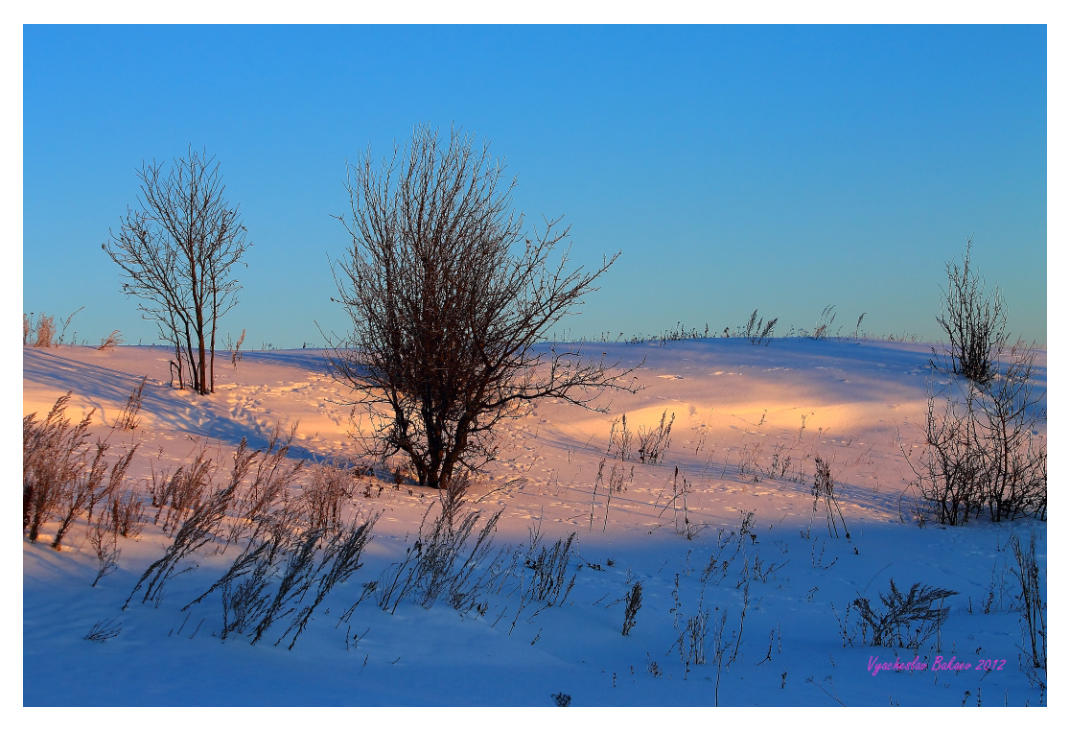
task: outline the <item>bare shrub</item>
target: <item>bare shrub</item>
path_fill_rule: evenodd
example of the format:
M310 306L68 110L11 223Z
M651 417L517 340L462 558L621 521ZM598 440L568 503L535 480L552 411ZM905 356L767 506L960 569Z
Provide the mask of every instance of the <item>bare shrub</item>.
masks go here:
M987 446L986 488L983 495L992 520L1013 519L1024 514L1045 520L1047 513L1047 443L1036 427L1046 419L1046 411L1040 406L1045 392L1038 392L1034 378L1035 350L1019 341L1010 351L1010 359L1005 368L992 379L979 403L982 408L977 420L978 441Z
M945 392L942 407L932 388L928 403L924 452L918 460L910 460L923 501L930 506L939 522L959 526L986 510L991 521L1009 520L1022 516L1047 517L1047 441L1037 427L1045 418L1045 410L1040 406L1045 392L1038 392L1033 375L1035 351L1017 342L1004 369L982 386L973 381L953 381Z
M968 240L962 266L952 262L947 263L948 289L943 298L943 313L936 318L949 340L948 355L952 360L951 370L980 385L988 383L997 372L996 363L1008 340L1005 330L1007 318L1006 307L999 289L988 295L984 292L984 280L970 266L971 240Z
M593 291L595 280L611 266L616 256L593 272L568 269L568 252L556 263L550 257L569 234L554 222L526 235L523 216L510 211L512 183L502 183L504 168L457 129L445 143L428 127L418 127L410 144L377 170L368 154L349 168L350 219L340 219L352 236L352 246L335 270L340 300L355 325L350 339L335 348L332 360L339 379L354 389L357 403L367 406L375 433L369 447L382 459L401 453L411 462L418 484L442 488L458 468L477 469L495 457L494 429L540 399L555 398L587 408L603 388L632 388L617 381L625 374L602 362L582 357L581 348L537 350L555 324Z
M141 381L128 398L124 407L116 421L114 428L121 430L134 430L139 426L140 422L139 413L143 402L144 388L147 381L147 376L143 376Z
M955 398L950 387L940 411L936 394L931 391L928 401L924 452L918 462L908 460L916 476L921 497L941 524L961 525L980 509L982 503L983 479L986 461L984 451L975 439L977 432L973 427L974 402L978 391L969 386L963 393L965 400L961 402Z
M941 626L949 614L949 608L942 606L935 608L931 605L959 593L951 590L930 587L919 583L914 584L906 595L901 593L891 578L889 594L879 594L880 601L884 608L872 608L869 599L860 596L852 603L860 617L864 643L869 632L872 646L911 648L916 651L935 634L939 634Z

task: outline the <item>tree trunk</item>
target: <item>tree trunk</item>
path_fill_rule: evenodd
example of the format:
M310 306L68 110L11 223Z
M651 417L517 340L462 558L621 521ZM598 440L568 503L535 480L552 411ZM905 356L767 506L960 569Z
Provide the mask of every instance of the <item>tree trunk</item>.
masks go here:
M198 393L205 394L209 392L206 380L207 371L206 364L206 354L204 330L204 322L203 305L198 301L195 305L196 329L196 333L198 344L198 362L197 367L200 375Z
M218 313L218 286L214 277L211 288L212 292L212 296L210 357L210 369L208 385L208 389L209 393L214 393L214 366L216 346L216 332Z

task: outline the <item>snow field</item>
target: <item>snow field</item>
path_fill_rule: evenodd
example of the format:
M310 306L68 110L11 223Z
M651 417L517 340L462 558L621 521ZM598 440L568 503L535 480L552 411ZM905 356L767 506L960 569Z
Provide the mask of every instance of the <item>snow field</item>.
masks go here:
M438 496L405 482L396 485L385 468L359 478L347 519L379 517L359 571L329 594L291 650L273 644L290 622L283 619L254 647L247 632L219 640L223 614L219 591L185 612L180 609L221 577L241 549L214 541L181 565L159 600L120 608L145 570L172 540L150 521L137 539L120 539L119 568L90 589L98 567L81 521L59 552L49 549L50 525L37 544L23 543L23 702L27 705L546 705L563 692L575 706L838 705L1035 705L1046 700L1021 669L1023 650L1009 539L1037 532L1041 573L1046 567L1046 524L1033 521L951 527L916 523L908 455L919 449L927 398L929 346L872 342L778 340L759 348L735 339L670 343L664 347L597 343L591 354L642 366L634 373L642 391L604 393L605 415L554 402L542 403L503 432L500 459L468 490L466 508L482 511L476 530L501 510L489 557L478 567L493 578L475 595L478 608L455 609L443 598L426 607L404 599L393 613L378 607L374 592L342 619L372 581L382 582L412 547L423 519L437 515ZM291 458L361 463L344 391L331 377L318 350L247 353L236 369L217 361L217 393L201 398L167 388L167 350L127 346L108 351L67 347L24 351L24 413L46 413L56 398L72 390L71 417L94 409L93 434L103 437L143 375L149 377L139 430L111 433L113 448L139 443L129 477L146 481L153 470L176 469L202 448L224 470L241 439L262 450L276 425L296 426ZM918 650L866 646L853 600L888 594L890 578L904 593L915 583L956 591L940 634ZM525 597L532 582L533 531L546 549L575 533L565 575L573 587L552 607ZM658 426L663 413L674 418L667 451L655 465L616 454L609 433L622 414L633 433ZM829 462L844 523L832 534L826 503L813 501L815 456ZM636 581L642 584L642 604L628 637L622 635L626 595ZM872 672L877 663L913 660L916 653L928 670ZM99 621L121 629L102 643L84 639ZM937 656L973 666L932 670ZM983 660L1005 660L1001 669L977 668Z

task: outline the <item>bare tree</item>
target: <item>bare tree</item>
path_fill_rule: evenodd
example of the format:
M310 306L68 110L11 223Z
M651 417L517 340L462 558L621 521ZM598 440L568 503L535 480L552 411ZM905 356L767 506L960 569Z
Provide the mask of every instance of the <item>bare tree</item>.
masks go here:
M586 407L602 388L627 388L618 381L625 373L596 360L581 360L580 348L536 350L551 326L572 310L593 288L593 281L610 267L616 255L593 272L568 269L568 249L556 263L547 261L569 232L551 220L530 235L524 234L524 217L510 209L514 181L503 182L504 166L488 157L488 145L474 149L472 138L452 129L448 143L427 127L416 128L413 141L376 169L368 153L347 171L352 216L338 217L352 237L352 247L334 269L341 302L354 322L354 333L333 351L336 374L360 394L354 403L367 406L373 428L370 447L381 459L401 453L410 459L418 484L444 488L459 467L475 471L494 458L496 450L492 432L503 419L518 416L526 405L548 396Z
M187 159L177 159L165 177L162 163L143 164L137 174L142 186L138 210L128 209L118 234L113 232L102 247L124 272L123 292L139 296L145 318L156 320L162 337L175 346L176 358L172 366L177 372L180 389L185 385L186 373L195 392L206 394L214 391L214 355L218 320L237 303L238 282L231 277L231 270L247 249L246 230L239 217L238 206L232 207L223 198L224 188L215 159L190 149Z
M953 372L981 385L987 384L997 373L996 360L1002 352L1008 339L1005 329L1007 318L1005 304L999 289L987 296L984 291L984 281L970 266L970 254L971 240L968 240L962 267L953 262L946 264L948 279L948 290L943 299L944 312L936 318L949 340Z

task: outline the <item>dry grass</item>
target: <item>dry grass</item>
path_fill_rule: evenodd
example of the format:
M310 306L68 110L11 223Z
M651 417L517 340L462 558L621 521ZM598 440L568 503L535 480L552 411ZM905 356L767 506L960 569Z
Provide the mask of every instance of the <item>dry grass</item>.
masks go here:
M831 328L836 316L835 309L835 305L828 305L822 312L811 337L815 340L820 340L828 338L832 335Z
M636 616L642 605L642 585L640 581L636 581L632 586L625 598L625 616L622 631L622 636L628 636L630 631L636 625Z
M747 339L750 344L757 345L768 345L772 337L778 318L772 318L764 323L763 319L758 317L758 309L754 310L745 326L738 328L737 336L741 336Z
M675 413L671 415L668 424L665 419L666 413L664 410L658 427L647 428L641 425L638 430L639 447L638 453L641 463L658 464L669 447L670 435L675 417Z
M71 393L58 399L43 421L36 421L36 411L23 418L24 491L23 496L24 507L23 528L28 531L29 540L36 543L42 525L57 513L69 489L82 474L89 450L88 442L92 411L74 426L64 414Z
M84 308L79 308L66 319L61 325L57 326L55 317L40 312L34 321L34 313L23 314L23 345L41 348L55 347L63 344L66 330L74 316ZM117 335L119 331L115 331L112 335Z
M159 602L165 585L181 561L209 542L215 540L220 527L234 506L238 488L249 473L258 453L250 451L244 438L235 452L231 473L224 487L211 491L214 472L210 470L211 460L204 460L204 450L197 457L194 466L185 472L181 468L167 484L164 494L180 505L191 495L197 496L183 507L191 512L173 534L173 540L163 556L151 565L141 577L124 604L124 610L137 593L145 587L142 603L150 601ZM182 514L176 508L175 515Z
M234 346L228 348L230 351L232 364L233 368L237 368L237 363L241 361L242 355L240 352L240 348L245 340L246 333L244 328L238 340Z
M214 477L216 469L212 459L206 456L207 449L206 445L201 445L191 464L179 466L172 475L166 470L158 476L154 471L151 478L150 491L153 507L158 508L153 523L158 523L163 518L162 529L166 532L173 532L185 519L188 514L198 509L204 502Z
M115 423L114 428L120 430L133 430L137 428L140 423L140 419L138 415L142 406L144 390L147 380L146 375L128 398L123 410Z
M878 594L883 608L872 608L867 598L859 597L852 603L861 617L864 641L869 632L872 646L909 648L917 652L928 639L936 633L939 639L941 626L949 614L950 608L940 606L935 609L932 605L958 593L950 590L931 587L917 583L912 586L906 595L900 592L891 578L889 594Z
M101 340L101 344L97 349L102 351L114 348L122 344L121 334L119 330L113 330L111 334Z
M1013 535L1010 541L1016 563L1011 570L1016 579L1021 591L1020 597L1021 603L1019 608L1023 633L1024 669L1032 685L1036 685L1044 689L1047 684L1047 637L1046 616L1047 604L1042 572L1039 568L1036 557L1036 533L1032 531L1028 545L1024 548L1018 537Z
M835 491L835 485L830 473L830 463L817 456L815 458L816 468L815 479L812 491L813 502L812 507L812 521L818 510L818 504L820 500L824 501L826 509L827 527L831 537L839 537L839 531L837 527L838 520L845 533L845 537L850 540L850 533L847 528ZM811 528L808 527L808 535Z
M44 524L56 521L51 544L53 548L59 550L65 537L83 514L91 525L96 504L124 500L124 535L135 529L140 513L129 497L119 498L126 471L138 447L132 445L110 466L107 459L110 446L105 438L91 445L89 431L92 419L92 411L75 424L64 414L71 395L67 393L57 401L43 421L37 421L35 412L23 418L24 465L23 528L31 542L37 542ZM134 496L134 502L140 502L140 497Z
M320 529L340 529L343 522L343 506L352 499L356 491L354 475L352 471L331 464L323 463L312 468L311 482L303 486L301 500L310 526Z
M54 341L57 334L53 317L42 314L38 318L36 325L34 329L32 346L37 348L46 347L44 348L52 347L56 344Z

